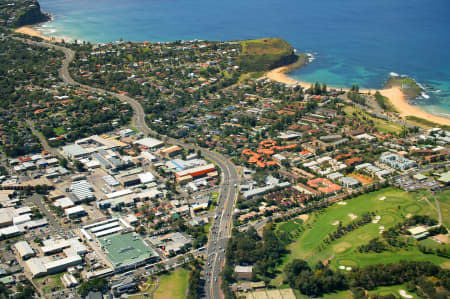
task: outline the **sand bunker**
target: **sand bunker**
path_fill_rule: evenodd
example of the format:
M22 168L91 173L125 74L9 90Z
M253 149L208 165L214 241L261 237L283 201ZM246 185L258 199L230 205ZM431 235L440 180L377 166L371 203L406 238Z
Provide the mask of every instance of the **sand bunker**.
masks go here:
M372 219L372 223L376 224L381 220L381 216L375 216L375 218L373 221Z
M378 199L381 201L383 201L387 198L384 196Z
M357 218L357 216L355 214L351 213L347 215L353 220Z
M407 294L405 290L400 290L399 292L400 296L404 297L405 298L413 298L413 296L408 294Z
M341 201L337 203L340 205L347 205L347 202Z
M303 215L300 215L297 217L305 222L309 217L309 215L305 214L301 214Z
M339 224L340 222L339 221L335 221L331 224L334 226L340 225Z

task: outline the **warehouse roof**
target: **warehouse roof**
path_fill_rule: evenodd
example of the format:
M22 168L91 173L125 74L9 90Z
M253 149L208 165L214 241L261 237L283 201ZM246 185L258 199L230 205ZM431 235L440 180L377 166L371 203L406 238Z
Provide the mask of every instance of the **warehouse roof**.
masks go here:
M16 243L14 245L19 254L22 258L28 256L34 255L34 252L30 245L29 245L27 241L20 241Z
M83 156L89 154L89 152L80 145L78 144L69 144L71 145L67 145L62 148L63 152L67 154L70 157L78 157Z
M134 144L137 144L145 146L149 148L153 148L158 147L164 144L162 141L154 138L149 137L145 137L147 138L140 139L134 142Z

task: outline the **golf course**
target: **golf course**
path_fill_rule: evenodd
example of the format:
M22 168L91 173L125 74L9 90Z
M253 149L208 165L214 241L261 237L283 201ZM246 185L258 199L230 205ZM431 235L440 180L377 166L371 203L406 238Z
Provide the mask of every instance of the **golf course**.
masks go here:
M426 215L438 221L438 214L435 201L431 194L426 191L413 192L409 193L393 187L388 187L374 192L336 203L326 209L310 214L306 221L300 221L292 220L278 224L277 229L284 232L289 232L294 241L288 247L290 253L284 256L282 264L278 267L280 271L276 278L272 280L271 285L278 287L283 284L284 275L282 271L285 265L295 259L302 259L308 262L312 267L319 262L327 261L334 270L349 271L356 267L363 267L371 264L388 263L396 263L402 260L428 261L445 268L449 267L448 259L432 254L424 254L416 247L417 242L411 238L406 238L408 245L404 248L396 248L378 253L372 252L360 253L358 247L366 244L371 240L380 236L383 231L415 215ZM344 235L329 242L323 241L337 229L339 225L344 226L359 220L365 214L370 212L373 216L371 222L359 226ZM442 209L448 209L450 192L445 190L436 198L441 203L442 219L444 226L448 224L449 213L445 213ZM430 239L426 242L434 242L438 246L448 246L439 244Z

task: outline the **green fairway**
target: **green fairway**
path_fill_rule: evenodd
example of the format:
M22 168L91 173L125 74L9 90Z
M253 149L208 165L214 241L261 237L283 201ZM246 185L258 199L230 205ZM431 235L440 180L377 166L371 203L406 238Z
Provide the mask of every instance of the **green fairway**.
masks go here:
M446 190L436 195L436 199L440 202L440 206L443 220L443 224L447 226L448 229L450 226L450 190Z
M317 262L330 259L331 267L338 270L339 266L362 267L370 264L398 262L402 260L426 260L441 265L447 260L434 255L426 255L420 252L411 239L412 245L407 249L400 249L396 252L387 251L380 254L374 253L359 253L358 247L381 235L380 230L389 228L406 219L407 215L427 215L435 219L438 218L437 211L422 198L428 194L422 192L414 193L408 193L390 186L381 190L363 195L331 206L324 210L312 214L310 218L302 225L303 231L298 239L287 247L291 253L283 258L283 262L278 270L282 270L285 265L294 259L298 258L306 260L313 267ZM365 212L372 212L381 217L378 223L370 223L361 226L329 244L323 242L331 232L335 231L339 222L344 226L355 220L359 219ZM271 282L275 286L280 285L283 279L283 274L281 274ZM293 225L288 222L278 226L289 228ZM379 199L385 197L384 201Z
M186 291L188 286L188 282L189 272L185 269L181 268L174 271L169 274L161 276L160 279L160 284L155 293L154 294L154 299L180 299L186 297Z

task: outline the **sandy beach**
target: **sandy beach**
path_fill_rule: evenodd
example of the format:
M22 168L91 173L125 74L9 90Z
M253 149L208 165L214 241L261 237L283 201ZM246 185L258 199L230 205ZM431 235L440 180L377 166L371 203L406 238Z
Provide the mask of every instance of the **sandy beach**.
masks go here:
M14 31L18 33L25 34L30 36L39 37L45 40L50 41L56 41L60 42L61 40L55 37L51 37L45 36L39 31L29 26L25 26L18 28L15 30Z
M398 112L399 110L399 115L403 117L410 116L415 116L421 118L443 125L450 125L450 119L443 117L437 116L424 111L415 106L408 104L406 97L403 93L400 87L391 87L393 88L378 90L382 95L387 97L395 107ZM277 68L268 72L265 76L270 79L274 81L283 83L288 84L297 84L305 88L311 88L311 83L304 82L295 80L287 76L286 73L289 69L287 65L283 67ZM377 90L360 90L360 92L365 93L370 92L374 93ZM348 89L341 89L345 91L348 91ZM335 88L339 90L341 88Z

